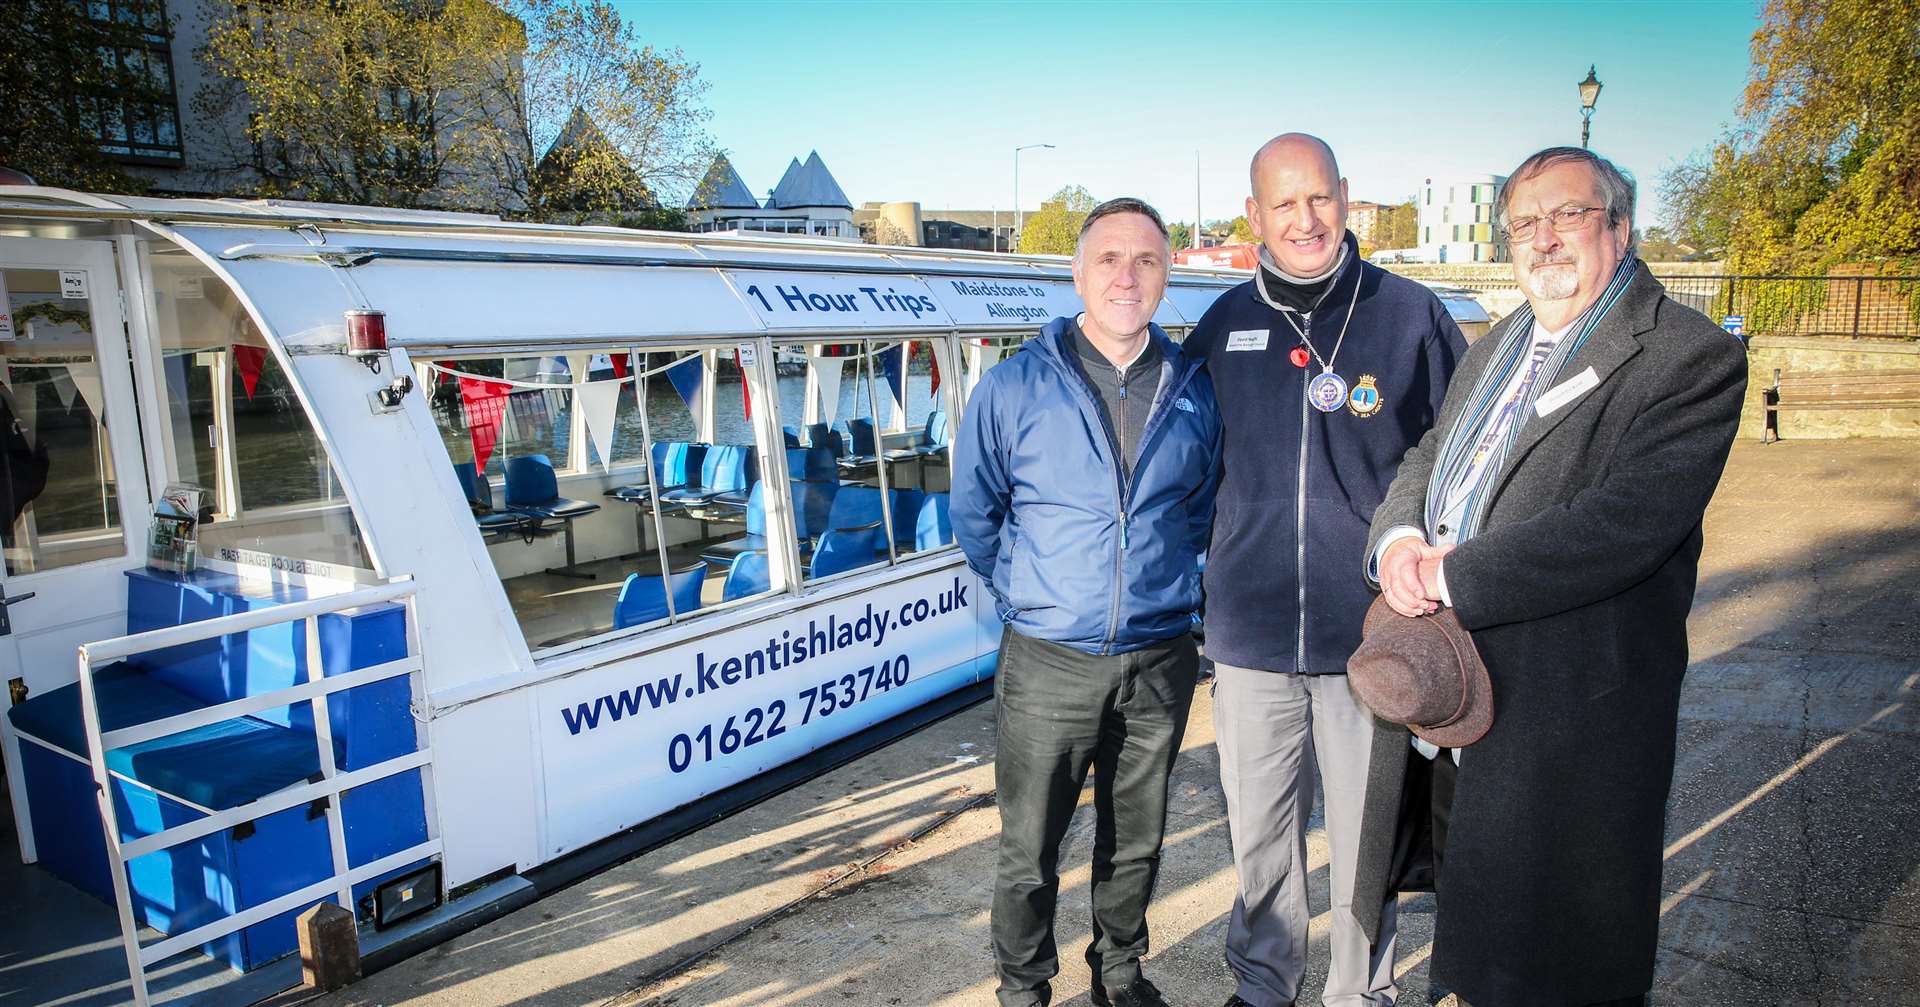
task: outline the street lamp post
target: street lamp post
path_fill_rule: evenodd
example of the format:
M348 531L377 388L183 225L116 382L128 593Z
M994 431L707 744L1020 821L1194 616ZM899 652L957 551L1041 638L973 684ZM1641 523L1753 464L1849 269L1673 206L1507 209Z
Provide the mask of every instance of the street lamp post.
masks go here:
M1012 241L1017 242L1021 233L1023 224L1023 212L1020 205L1019 188L1019 155L1022 150L1039 148L1053 149L1055 145L1042 143L1024 145L1015 148L1013 153L1014 165L1013 189L1015 217L1015 223ZM1010 251L1018 249L1015 245Z
M1590 64L1589 72L1585 79L1577 83L1578 92L1581 100L1583 121L1581 145L1583 149L1589 147L1590 124L1596 103L1603 85L1596 75L1594 65Z

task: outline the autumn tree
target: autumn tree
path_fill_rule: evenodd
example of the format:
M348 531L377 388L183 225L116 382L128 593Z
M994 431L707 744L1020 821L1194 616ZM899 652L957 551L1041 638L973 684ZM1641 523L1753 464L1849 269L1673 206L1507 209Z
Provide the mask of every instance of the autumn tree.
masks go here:
M1235 217L1229 225L1229 243L1254 244L1259 243L1259 238L1255 235L1245 215Z
M659 226L699 182L718 151L704 129L710 113L703 105L708 86L680 49L643 45L632 27L607 0L500 0L526 27L525 61L493 82L495 92L514 105L511 119L520 129L490 132L489 163L533 216L545 220L586 213L635 215L630 177L642 183L653 210L639 214ZM576 116L584 116L605 140L572 164L559 185L522 175L524 165L535 165Z
M1097 202L1085 188L1077 185L1064 187L1042 202L1040 210L1024 218L1018 248L1023 254L1073 255L1077 244L1080 227Z
M164 37L169 28L163 4L125 4L132 19L95 19L70 0L15 0L6 30L0 32L0 92L6 112L0 116L0 165L29 173L39 184L105 192L139 192L145 182L124 170L102 139L117 133L132 137L146 134L148 142L178 140L178 125L170 112L158 122L142 116L167 102L164 62L149 59L141 35L150 32Z
M377 205L463 207L561 220L612 219L654 211L662 193L685 194L714 151L702 128L704 84L679 52L640 45L631 27L606 0L336 0L324 4L253 0L217 14L200 55L213 80L194 98L204 115L217 120L244 109L244 131L227 139L236 161L258 175L262 194Z
M1664 175L1662 187L1673 232L1682 243L1707 248L1725 247L1732 267L1740 271L1786 271L1823 268L1837 262L1920 255L1920 115L1920 0L1768 0L1752 44L1752 69L1735 125L1712 146Z
M1371 236L1371 244L1377 249L1405 249L1417 246L1417 207L1414 199L1410 197L1400 203L1383 206L1377 213Z

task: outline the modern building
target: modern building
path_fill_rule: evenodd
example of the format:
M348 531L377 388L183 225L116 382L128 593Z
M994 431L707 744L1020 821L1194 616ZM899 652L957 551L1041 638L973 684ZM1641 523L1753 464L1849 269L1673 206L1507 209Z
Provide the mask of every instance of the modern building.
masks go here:
M1424 182L1417 199L1417 240L1422 260L1437 262L1508 262L1508 251L1495 216L1496 201L1507 176L1487 174L1441 179L1428 178Z
M741 232L802 235L848 241L861 241L851 202L815 150L804 163L795 158L764 202L757 200L725 155L718 155L686 205L693 230L700 232Z
M1381 212L1391 208L1387 205L1368 201L1351 201L1348 205L1347 227L1354 234L1358 241L1364 244L1373 244L1375 229L1379 221Z
M863 243L1000 252L1012 250L1014 214L1010 211L944 210L928 216L920 203L911 201L868 201L855 211L855 222Z

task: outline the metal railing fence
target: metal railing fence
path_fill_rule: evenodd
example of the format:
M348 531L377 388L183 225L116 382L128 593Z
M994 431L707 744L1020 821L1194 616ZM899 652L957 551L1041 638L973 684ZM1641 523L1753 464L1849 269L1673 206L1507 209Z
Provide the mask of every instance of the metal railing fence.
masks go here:
M1742 317L1745 336L1797 336L1908 340L1920 339L1920 276L1866 275L1840 275L1662 274L1655 263L1655 275L1666 288L1668 295L1719 322L1728 315ZM1509 271L1493 275L1463 274L1422 278L1482 294L1516 295L1518 288Z
M351 771L337 769L328 700L334 693L402 676L411 676L416 706L421 700L422 659L412 602L415 584L401 581L85 644L78 649L81 709L135 1005L149 1007L146 970L155 963L294 909L331 897L350 912L354 910L353 885L442 853L431 782L431 746L424 737L417 738L416 751ZM310 704L321 778L133 840L122 840L106 752L257 712L304 702ZM292 808L323 801L333 868L329 878L150 944L141 943L126 867L130 861ZM296 685L110 731L102 731L93 666L147 652L295 621L304 622L306 682ZM343 792L414 769L421 770L427 841L356 867L349 865L340 803ZM406 605L408 654L402 659L327 677L320 654L319 617L332 613L390 601Z

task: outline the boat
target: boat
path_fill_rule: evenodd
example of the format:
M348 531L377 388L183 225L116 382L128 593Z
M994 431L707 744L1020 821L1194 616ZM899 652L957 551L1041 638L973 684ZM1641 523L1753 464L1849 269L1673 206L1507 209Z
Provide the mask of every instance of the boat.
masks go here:
M978 378L1051 318L1079 311L1068 259L520 223L473 215L278 202L109 196L38 187L0 187L1 489L10 524L0 539L0 675L10 682L0 733L22 870L96 904L115 922L135 1004L167 995L149 980L185 959L241 975L287 961L301 915L325 903L344 909L363 944L607 843L991 681L1001 627L945 521L952 431ZM1155 319L1178 339L1237 277L1177 266ZM15 922L59 952L52 914Z

